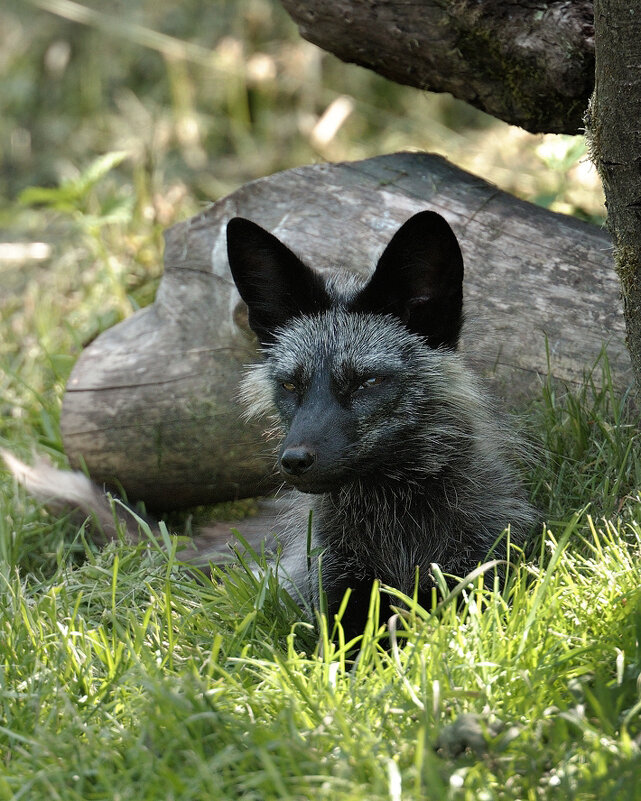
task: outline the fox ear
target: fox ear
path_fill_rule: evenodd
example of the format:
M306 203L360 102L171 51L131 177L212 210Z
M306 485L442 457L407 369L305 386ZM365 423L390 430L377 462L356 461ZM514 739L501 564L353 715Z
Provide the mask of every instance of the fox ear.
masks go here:
M273 344L276 330L294 317L329 309L330 303L323 279L306 265L276 237L256 224L246 219L238 217L229 221L227 228L227 250L232 275L237 288L249 311L249 324L262 345Z
M457 239L449 225L441 215L431 211L424 211L413 216L397 231L383 253L369 282L354 300L352 308L356 311L366 311L397 316L413 332L425 337L431 348L442 346L456 349L463 320L462 303L463 260Z

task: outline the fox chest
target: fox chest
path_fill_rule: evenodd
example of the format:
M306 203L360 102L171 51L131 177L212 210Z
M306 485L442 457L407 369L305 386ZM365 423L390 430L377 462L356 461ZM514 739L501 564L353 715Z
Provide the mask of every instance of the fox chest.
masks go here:
M417 567L423 585L423 575L427 581L430 563L440 560L441 551L432 532L426 531L417 525L413 519L405 520L395 517L390 525L381 525L381 520L367 521L352 519L345 521L341 525L335 520L329 526L321 520L318 533L318 542L324 553L323 558L324 571L356 581L371 581L376 579L406 591L414 585Z

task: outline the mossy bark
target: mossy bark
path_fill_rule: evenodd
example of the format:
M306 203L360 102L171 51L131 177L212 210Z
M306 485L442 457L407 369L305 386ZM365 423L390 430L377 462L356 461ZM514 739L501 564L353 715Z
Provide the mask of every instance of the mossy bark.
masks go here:
M641 6L637 0L595 0L596 71L595 90L587 115L587 127L592 156L603 182L608 213L608 226L613 240L616 269L620 280L627 334L627 343L631 358L637 391L641 394Z
M501 119L534 132L578 133L593 85L594 73L593 10L591 0L423 0L419 3L397 0L281 0L282 4L298 25L302 36L345 61L367 67L398 83L438 92L447 92Z

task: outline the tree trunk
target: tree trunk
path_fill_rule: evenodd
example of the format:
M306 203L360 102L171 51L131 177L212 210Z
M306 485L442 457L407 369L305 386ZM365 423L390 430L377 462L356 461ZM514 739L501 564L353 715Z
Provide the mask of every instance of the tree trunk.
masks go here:
M628 345L637 389L641 394L641 6L637 0L595 0L596 76L595 89L587 120L592 156L603 182L608 212L608 227L613 238L616 269L620 280Z
M579 381L598 357L604 340L610 340L610 359L615 380L624 385L629 379L629 361L625 350L616 276L610 267L610 238L596 227L519 200L435 156L403 153L352 163L313 166L290 170L253 182L166 233L165 272L155 303L102 335L84 351L72 372L63 404L61 424L65 448L73 465L86 464L93 479L124 487L130 498L142 499L155 508L175 508L262 493L269 489L273 458L257 427L241 422L235 391L245 363L257 358L255 340L247 326L246 311L233 285L226 257L225 226L230 216L245 215L277 234L307 262L322 270L338 264L366 276L396 229L412 214L429 207L445 215L459 238L465 262L465 305L467 321L463 335L463 351L474 364L488 372L512 402L538 389L541 374L547 373L546 336L555 374L566 381Z
M448 92L494 116L533 132L578 133L593 85L594 71L593 10L591 0L426 0L410 3L397 0L280 0L297 24L303 37L347 61L369 68L398 83L438 92Z

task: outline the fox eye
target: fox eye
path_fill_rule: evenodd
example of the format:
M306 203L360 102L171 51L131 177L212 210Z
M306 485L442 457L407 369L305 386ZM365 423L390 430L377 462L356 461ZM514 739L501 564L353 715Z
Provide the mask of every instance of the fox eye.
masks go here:
M380 376L371 376L362 381L357 389L368 389L379 385L384 382L384 377Z
M286 381L281 383L281 385L286 392L291 393L296 392L296 385L292 382L288 382Z

